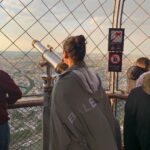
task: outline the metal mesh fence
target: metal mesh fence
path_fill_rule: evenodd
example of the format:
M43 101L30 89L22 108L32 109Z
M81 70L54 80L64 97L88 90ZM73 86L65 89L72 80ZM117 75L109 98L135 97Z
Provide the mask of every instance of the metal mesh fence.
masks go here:
M41 75L44 71L44 68L39 67L39 60L41 59L41 55L32 47L32 40L35 39L40 40L45 46L48 44L52 45L55 51L60 55L62 54L62 42L67 36L71 35L84 34L87 40L87 55L86 60L87 64L100 74L101 78L103 78L105 88L108 88L109 82L109 75L107 72L107 56L108 28L112 27L112 23L114 2L106 0L79 0L73 1L69 0L50 0L52 1L44 0L18 0L14 1L8 0L1 0L0 5L1 18L0 27L0 38L1 42L0 49L0 68L7 71L15 78L25 94L36 94L41 93ZM150 20L149 5L149 0L139 0L141 1L134 0L129 2L130 1L125 0L122 19L122 27L125 28L125 39L123 63L123 70L120 74L119 83L120 88L126 90L126 69L133 64L136 58L143 56L150 57L149 44L149 30L148 28Z
M122 145L123 143L123 131L124 117L124 109L126 100L125 102L125 100L117 99L116 103L115 110L114 110L116 118L118 121L120 125L121 135L122 141Z
M60 56L62 55L62 43L65 38L70 35L84 34L87 40L87 50L86 61L89 67L93 68L100 76L103 82L103 86L108 89L109 89L110 76L107 70L108 54L107 46L108 44L108 28L111 28L113 23L113 17L114 1L106 0L75 0L77 1L68 0L0 0L0 69L4 70L12 76L20 87L25 95L35 95L43 93L42 86L43 80L42 82L41 75L45 72L45 68L39 67L39 62L42 58L40 53L32 47L33 38L41 41L43 45L51 45L56 53ZM150 58L150 52L149 48L150 38L150 32L149 28L150 20L149 0L132 0L120 1L124 4L121 24L122 28L125 28L125 39L122 70L119 74L119 80L117 81L120 89L126 91L127 84L126 79L126 72L128 67L132 65L137 58L144 56ZM41 133L37 134L35 123L40 124L39 118L36 114L36 109L29 108L13 110L11 113L11 123L12 141L11 146L13 150L18 149L37 149L36 141L39 144ZM117 108L117 117L122 125L123 111L123 106L125 106L118 101ZM21 121L16 120L18 116L22 117ZM25 130L23 133L21 125ZM14 125L19 128L13 128ZM31 123L30 127L28 123ZM21 148L18 146L24 146Z
M108 76L105 76L107 71L106 69L107 57L107 39L108 29L111 25L112 11L113 3L108 2L107 0L103 1L94 0L94 1L85 0L83 1L79 0L75 1L57 0L58 1L50 0L52 1L44 0L21 0L13 1L10 0L6 1L1 1L0 9L2 22L0 24L0 37L3 42L0 47L1 51L0 53L1 61L1 69L5 70L18 79L15 79L21 87L25 94L37 94L41 93L41 80L40 75L44 72L43 68L40 68L38 64L41 56L32 46L32 40L36 39L42 42L45 46L48 44L52 45L55 51L61 56L62 50L62 42L67 36L71 35L84 34L87 39L88 45L87 57L86 57L88 65L95 68L101 75L105 80L107 85L109 80Z
M11 137L10 142L11 140L10 146L10 150L41 150L42 148L42 107L29 107L25 108L21 108L17 109L9 110L10 118L11 118L9 122L10 126Z
M127 84L126 80L126 76L127 68L128 68L132 65L134 65L135 60L140 57L146 57L150 58L149 44L150 40L150 31L149 33L148 28L150 21L150 11L148 7L150 4L150 2L147 0L138 0L128 1L126 0L124 4L124 8L122 22L122 27L125 28L125 43L124 48L123 67L122 65L123 70L122 73L119 74L119 78L118 83L119 89L123 89L126 91Z

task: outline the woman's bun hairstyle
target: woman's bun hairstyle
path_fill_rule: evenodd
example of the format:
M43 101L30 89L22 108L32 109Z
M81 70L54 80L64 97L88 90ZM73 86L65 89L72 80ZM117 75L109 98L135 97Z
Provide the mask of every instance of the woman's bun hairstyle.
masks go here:
M71 57L75 62L79 61L83 61L84 58L86 53L86 40L84 36L82 35L78 35L80 36L72 36L68 38L64 41L63 48L68 54L70 58Z

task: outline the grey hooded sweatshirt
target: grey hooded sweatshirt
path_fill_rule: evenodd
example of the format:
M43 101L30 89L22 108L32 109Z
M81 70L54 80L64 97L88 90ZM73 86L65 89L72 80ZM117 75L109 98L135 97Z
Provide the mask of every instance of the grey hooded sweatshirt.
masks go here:
M52 93L50 125L50 141L49 150L118 150L117 146L116 137L117 133L116 133L114 120L113 115L111 111L110 105L105 93L101 85L100 79L85 66L81 67L75 66L60 76L53 89Z

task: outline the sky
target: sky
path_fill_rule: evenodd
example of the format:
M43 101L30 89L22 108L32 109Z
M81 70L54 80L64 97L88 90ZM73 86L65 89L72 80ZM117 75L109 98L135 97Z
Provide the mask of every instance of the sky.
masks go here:
M33 39L41 40L44 45L50 44L56 49L61 50L62 42L67 36L72 35L83 34L87 38L88 46L88 52L94 52L96 53L100 51L103 54L107 53L108 41L108 29L112 27L112 17L113 7L114 3L113 0L73 0L43 0L43 2L40 0L1 0L0 3L0 42L0 51L9 50L20 50L24 51L32 49L32 44ZM134 53L141 52L150 56L149 44L150 42L150 32L149 28L150 22L150 9L149 11L150 4L150 0L131 0L133 1L126 0L125 3L122 28L125 28L125 43L124 48L126 55L134 51Z

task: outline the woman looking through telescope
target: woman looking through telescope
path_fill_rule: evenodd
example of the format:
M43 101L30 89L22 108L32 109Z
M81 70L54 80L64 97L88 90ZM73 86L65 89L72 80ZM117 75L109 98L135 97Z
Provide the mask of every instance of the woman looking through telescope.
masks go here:
M50 150L101 150L118 150L120 139L119 130L116 130L116 121L113 116L110 105L109 101L104 91L99 77L91 71L89 69L84 61L84 58L86 54L86 38L82 35L77 36L72 36L68 38L64 41L63 48L63 62L68 65L68 69L63 73L59 77L54 86L52 93L51 111L50 124Z

